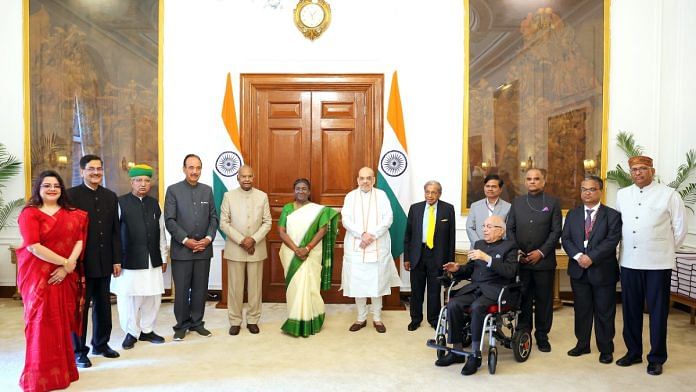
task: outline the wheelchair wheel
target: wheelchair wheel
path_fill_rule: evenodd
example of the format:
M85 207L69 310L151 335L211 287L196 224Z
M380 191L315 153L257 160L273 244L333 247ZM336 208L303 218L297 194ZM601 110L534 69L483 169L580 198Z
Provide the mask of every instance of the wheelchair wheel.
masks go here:
M515 359L518 362L523 362L527 360L531 354L532 340L531 334L526 330L522 329L515 332L512 339L512 347Z
M498 354L497 349L496 347L492 347L489 349L488 356L488 368L490 375L495 374L497 365L497 358Z
M435 343L440 346L445 346L446 344L446 339L444 335L442 334L438 334L436 338L436 342ZM444 357L447 353L447 351L445 350L437 350L437 358L440 359Z

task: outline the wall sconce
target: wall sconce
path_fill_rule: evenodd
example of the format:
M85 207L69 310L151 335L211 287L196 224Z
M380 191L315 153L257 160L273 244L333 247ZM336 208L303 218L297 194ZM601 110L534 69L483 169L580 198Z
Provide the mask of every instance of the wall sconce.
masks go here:
M58 168L62 169L66 167L68 163L68 157L64 155L60 155L58 156L57 157L57 164Z
M122 170L127 171L131 170L129 169L135 166L135 163L131 161L127 161L125 157L122 157L121 164L121 166Z
M534 168L534 161L532 157L530 155L526 161L521 161L520 164L520 170L523 172L525 172L530 169Z
M489 161L483 161L481 164L482 169L486 170L489 169L490 165L488 162Z
M587 159L583 160L583 165L584 169L587 173L591 173L594 174L596 170L596 163L594 159Z

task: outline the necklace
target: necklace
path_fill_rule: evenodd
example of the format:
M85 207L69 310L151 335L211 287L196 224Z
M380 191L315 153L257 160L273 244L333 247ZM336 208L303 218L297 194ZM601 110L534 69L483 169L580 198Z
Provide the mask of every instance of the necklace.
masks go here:
M542 209L540 210L533 207L532 206L529 201L529 192L526 196L526 200L528 207L532 210L536 212L543 212L543 210L545 207L545 195L546 194L542 193Z

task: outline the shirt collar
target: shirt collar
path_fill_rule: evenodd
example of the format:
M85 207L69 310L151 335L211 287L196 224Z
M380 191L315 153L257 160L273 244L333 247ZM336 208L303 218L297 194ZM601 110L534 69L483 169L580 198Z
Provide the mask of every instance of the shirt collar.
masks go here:
M585 211L592 209L593 213L598 211L599 208L601 204L601 202L589 208L585 205L584 208Z

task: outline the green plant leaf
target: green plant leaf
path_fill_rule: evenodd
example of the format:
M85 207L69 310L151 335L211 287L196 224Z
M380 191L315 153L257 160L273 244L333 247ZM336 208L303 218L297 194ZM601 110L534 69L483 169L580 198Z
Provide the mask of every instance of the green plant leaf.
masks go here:
M629 173L625 171L622 166L617 164L616 169L607 172L607 180L617 183L618 187L622 188L632 185L633 181Z
M632 133L628 132L620 131L617 135L617 145L627 156L629 158L636 156L643 155L644 147L637 145L635 141Z
M686 153L686 163L680 165L677 171L676 179L669 183L669 186L673 188L678 189L682 186L682 184L690 178L692 173L696 170L696 150L692 149Z
M12 215L15 210L23 206L25 203L24 199L18 199L11 201L6 204L0 206L0 230L5 227L6 222Z

